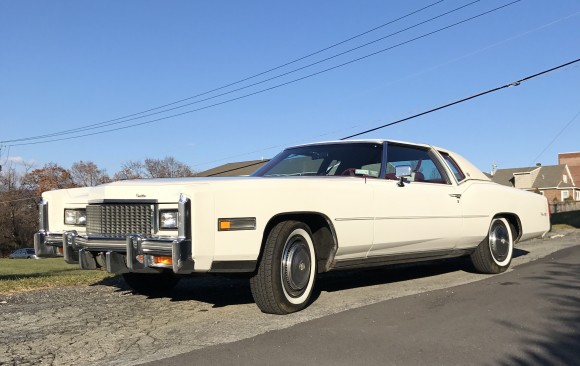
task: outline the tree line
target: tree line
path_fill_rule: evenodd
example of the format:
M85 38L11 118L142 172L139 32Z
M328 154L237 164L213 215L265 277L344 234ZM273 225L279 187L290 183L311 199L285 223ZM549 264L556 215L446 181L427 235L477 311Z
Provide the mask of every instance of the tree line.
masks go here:
M192 177L195 173L192 168L172 157L161 159L148 158L143 161L128 161L123 163L120 170L111 177L94 163L90 161L81 161L73 163L69 170L54 163L49 163L42 167L34 169L31 165L25 165L20 170L11 165L3 167L0 173L0 257L6 256L15 249L23 247L32 247L34 234L38 229L38 205L42 192L59 189L79 187L89 187L120 180L146 178Z

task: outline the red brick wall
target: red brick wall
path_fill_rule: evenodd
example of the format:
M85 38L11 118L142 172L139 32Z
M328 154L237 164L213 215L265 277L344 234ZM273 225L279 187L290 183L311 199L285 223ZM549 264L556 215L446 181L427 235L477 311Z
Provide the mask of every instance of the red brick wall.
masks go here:
M580 186L580 152L575 152L571 153L562 153L558 154L558 164L567 164L573 179L576 186Z
M559 190L552 189L550 190L541 190L544 192L544 196L545 196L551 204L552 201L553 203L556 198L556 201L561 201L561 195Z
M570 167L575 166L580 166L580 152L576 152L572 153L562 153L558 154L558 163L561 164L566 164Z
M565 190L549 189L542 190L542 191L550 203L554 202L555 200L558 202L562 202L562 194L561 192ZM572 189L569 189L568 192L569 192L569 196L573 199L577 198L575 197L576 191Z

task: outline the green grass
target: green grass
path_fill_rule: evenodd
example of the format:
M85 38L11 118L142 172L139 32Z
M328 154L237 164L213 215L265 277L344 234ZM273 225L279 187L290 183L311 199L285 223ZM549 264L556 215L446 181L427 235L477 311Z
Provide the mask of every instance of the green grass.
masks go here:
M62 258L50 258L48 259L0 259L0 294L4 294L44 288L94 284L107 278L114 276L104 271L96 270L80 270L78 265L67 264Z
M551 231L554 231L566 229L575 229L575 227L570 225L564 224L555 224L551 226Z

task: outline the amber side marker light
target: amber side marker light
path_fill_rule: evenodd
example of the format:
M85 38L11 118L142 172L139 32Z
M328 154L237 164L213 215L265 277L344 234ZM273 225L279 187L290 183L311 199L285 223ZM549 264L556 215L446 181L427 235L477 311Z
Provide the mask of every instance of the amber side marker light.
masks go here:
M222 220L224 221L219 221L219 230L221 231L230 230L231 228L231 223L230 221Z
M168 265L172 265L173 264L172 259L172 257L166 256L153 256L153 262L156 264Z
M256 230L256 217L245 217L243 218L222 218L218 219L218 231L226 231L247 230Z

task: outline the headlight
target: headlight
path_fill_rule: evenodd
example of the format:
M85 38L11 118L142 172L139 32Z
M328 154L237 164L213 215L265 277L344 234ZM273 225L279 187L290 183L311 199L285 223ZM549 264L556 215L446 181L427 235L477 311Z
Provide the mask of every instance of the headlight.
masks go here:
M176 210L161 210L159 213L159 219L160 229L162 230L166 230L177 229L178 227L178 211Z
M65 209L64 212L64 223L67 225L86 225L86 210L84 209Z

